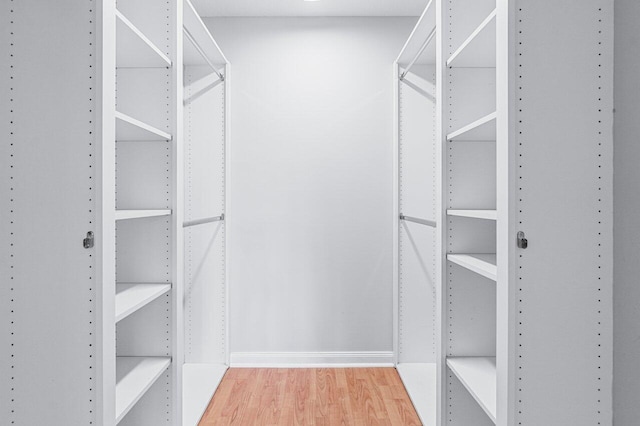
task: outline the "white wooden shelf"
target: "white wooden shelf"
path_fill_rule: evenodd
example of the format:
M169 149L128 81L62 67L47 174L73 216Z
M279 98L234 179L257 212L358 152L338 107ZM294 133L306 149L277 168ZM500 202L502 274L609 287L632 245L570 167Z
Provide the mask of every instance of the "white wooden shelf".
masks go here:
M116 423L120 422L125 415L129 412L145 393L164 372L169 366L171 362L171 358L167 357L117 357L116 362Z
M120 68L159 68L169 67L173 64L170 59L157 47L130 21L120 12L116 10L116 65Z
M497 113L493 112L447 135L447 141L496 141L496 123Z
M496 357L453 357L447 359L447 365L495 424L496 421L497 399Z
M134 118L120 112L116 111L115 115L116 119L116 141L140 141L159 140L168 141L172 140L172 135Z
M454 209L450 209L446 211L448 216L452 216L472 218L489 220L493 220L493 221L497 220L497 210L466 210Z
M169 209L160 209L156 210L117 210L115 216L115 220L124 220L135 219L164 216L171 215L172 211Z
M473 67L496 68L496 53L497 49L496 42L496 10L494 9L491 13L473 32L451 56L447 61L447 67Z
M447 254L447 260L458 265L470 270L491 280L497 281L496 254Z
M115 321L118 322L128 316L145 306L159 297L167 293L171 288L171 284L139 283L119 283L116 285L115 308Z
M197 426L219 384L225 374L228 367L223 364L202 364L184 363L183 368L183 426Z
M218 45L209 32L206 26L192 4L190 0L184 0L184 14L183 21L185 37L184 48L184 58L183 60L185 65L208 65L217 70L222 67L228 62Z
M435 408L437 404L437 371L435 363L399 363L396 368L403 383L421 421L424 426L436 426L436 412Z

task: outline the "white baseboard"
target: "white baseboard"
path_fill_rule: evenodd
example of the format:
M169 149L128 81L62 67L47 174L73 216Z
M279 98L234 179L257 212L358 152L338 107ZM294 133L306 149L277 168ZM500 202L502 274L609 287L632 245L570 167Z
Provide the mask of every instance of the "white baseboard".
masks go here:
M393 352L387 352L266 352L262 353L254 352L239 352L231 353L230 360L230 366L237 368L319 368L327 367L336 368L377 367L393 367Z

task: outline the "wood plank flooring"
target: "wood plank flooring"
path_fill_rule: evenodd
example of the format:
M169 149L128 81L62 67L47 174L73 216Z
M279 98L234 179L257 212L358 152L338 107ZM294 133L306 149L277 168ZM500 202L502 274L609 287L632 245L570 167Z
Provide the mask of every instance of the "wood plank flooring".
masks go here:
M228 370L198 426L241 425L324 425L328 426L349 425L422 425L395 368L301 369L232 369Z

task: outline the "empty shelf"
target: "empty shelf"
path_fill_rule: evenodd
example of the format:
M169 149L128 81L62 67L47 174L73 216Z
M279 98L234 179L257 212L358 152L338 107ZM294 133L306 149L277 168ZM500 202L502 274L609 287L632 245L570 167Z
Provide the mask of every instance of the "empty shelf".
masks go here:
M116 286L115 309L115 321L117 322L140 309L149 303L168 292L171 288L171 284L131 283L118 283Z
M183 426L197 426L219 384L227 370L227 366L223 364L203 364L185 363L183 367Z
M454 357L447 359L447 365L495 424L496 421L497 390L496 367L496 357Z
M157 140L163 140L168 141L172 139L172 135L120 112L116 111L115 115L116 119L116 141L134 141Z
M117 67L128 68L140 68L144 67L148 68L171 67L171 60L159 49L132 23L120 12L116 11L117 22L116 35L116 61Z
M184 0L184 12L183 22L185 35L184 48L184 61L185 65L208 65L217 70L226 64L227 60L192 4L190 0Z
M496 254L448 254L446 259L451 262L470 270L491 280L496 281L497 279Z
M491 220L497 220L497 214L496 210L469 210L451 209L447 211L447 215L452 216L464 217L471 218Z
M436 412L435 408L437 403L437 372L435 363L399 363L396 368L403 383L421 421L424 426L436 426Z
M496 10L494 10L474 31L451 56L447 61L447 67L496 67Z
M140 399L169 366L171 362L171 358L167 357L117 357L116 362L116 423L121 421L122 419Z
M496 141L496 121L497 113L494 112L473 122L447 135L447 140L452 141Z
M169 209L163 209L159 210L117 210L115 216L116 220L138 219L143 218L164 216L171 215L172 211Z

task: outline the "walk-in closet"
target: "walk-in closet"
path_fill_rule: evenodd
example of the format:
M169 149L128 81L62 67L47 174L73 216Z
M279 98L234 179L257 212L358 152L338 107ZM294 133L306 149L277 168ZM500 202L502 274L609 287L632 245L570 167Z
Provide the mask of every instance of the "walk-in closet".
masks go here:
M0 0L0 425L191 426L229 425L633 426L640 415L635 395L640 392L637 276L639 272L638 185L639 37L640 6L633 0L275 0Z

